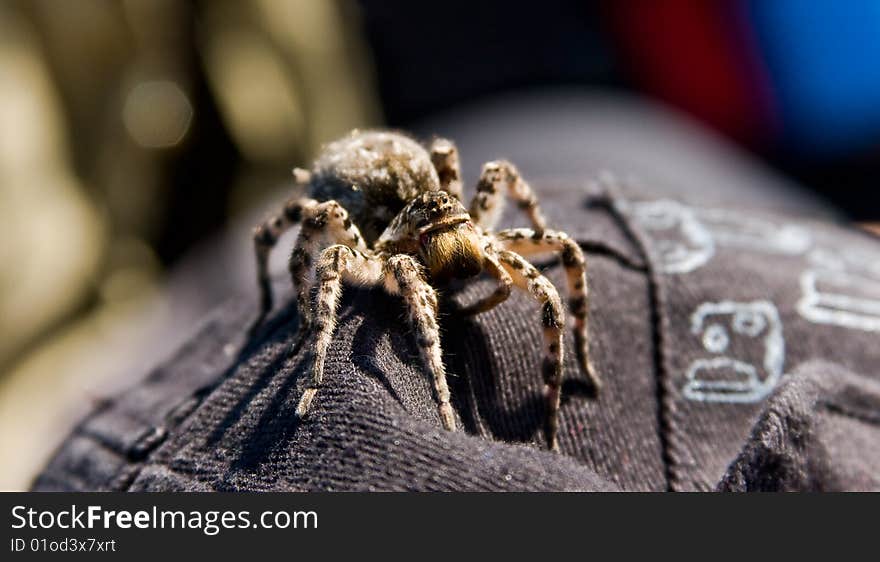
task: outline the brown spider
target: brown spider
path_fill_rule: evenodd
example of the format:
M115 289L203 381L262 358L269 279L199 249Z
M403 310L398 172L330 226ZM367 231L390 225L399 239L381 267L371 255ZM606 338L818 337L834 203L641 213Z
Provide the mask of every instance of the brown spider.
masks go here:
M415 141L399 133L379 131L355 132L326 146L310 171L294 169L295 183L310 189L311 198L292 197L280 212L254 230L263 319L273 305L267 265L269 253L283 232L298 222L303 224L289 262L304 334L314 329L313 379L298 404L296 415L305 417L322 381L324 362L334 332L343 281L362 286L379 286L405 300L425 368L433 379L443 428L456 429L440 348L436 292L432 285L453 278L470 278L485 270L498 281L495 291L464 310L469 314L485 312L507 299L513 285L528 292L540 303L544 342L543 372L547 412L545 431L550 449L557 450L558 415L562 377L564 313L556 288L522 256L559 251L566 271L578 361L597 391L600 383L588 359L587 298L586 262L580 247L563 232L547 230L533 191L509 162L497 161L485 164L469 211L462 205L462 186L457 150L447 139L434 139L428 151ZM503 207L506 192L530 218L533 227L492 232ZM310 302L313 263L318 295Z

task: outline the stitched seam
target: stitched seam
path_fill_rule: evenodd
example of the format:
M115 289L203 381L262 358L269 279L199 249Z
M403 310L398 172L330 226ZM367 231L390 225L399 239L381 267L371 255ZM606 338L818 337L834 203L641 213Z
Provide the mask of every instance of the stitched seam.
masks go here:
M600 241L590 240L578 240L578 243L585 252L589 254L603 256L611 259L621 266L627 269L640 272L648 272L647 266L634 260L617 249Z
M613 203L614 195L606 193L603 200L598 201L608 212L641 255L645 265L644 269L648 280L648 286L653 353L656 377L655 395L656 395L660 445L667 491L675 491L674 484L676 479L674 471L675 462L672 453L671 435L674 431L671 415L670 398L666 385L669 380L665 349L666 329L663 319L663 312L665 299L660 281L646 242L640 231L620 213Z

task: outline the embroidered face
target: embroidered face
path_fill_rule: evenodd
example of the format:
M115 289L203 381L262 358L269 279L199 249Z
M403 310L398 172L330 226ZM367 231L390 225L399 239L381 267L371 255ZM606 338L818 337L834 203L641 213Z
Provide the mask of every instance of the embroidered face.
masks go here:
M661 268L666 273L686 273L703 266L715 253L714 239L690 209L673 201L661 200L633 203L627 210L637 223L650 234L653 248Z
M692 362L686 374L686 381L683 391L686 397L695 400L725 402L752 402L763 398L775 385L782 373L784 358L784 342L781 323L775 306L767 301L739 302L724 301L715 303L705 303L698 308L691 317L691 333L698 339L706 356Z

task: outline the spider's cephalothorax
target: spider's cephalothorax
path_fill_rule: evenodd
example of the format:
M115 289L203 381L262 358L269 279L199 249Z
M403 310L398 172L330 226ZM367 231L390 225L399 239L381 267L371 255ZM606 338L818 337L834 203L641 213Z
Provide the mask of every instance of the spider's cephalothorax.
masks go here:
M558 251L565 266L578 362L598 391L599 381L588 359L586 263L580 246L563 233L546 229L533 191L509 162L498 161L485 164L469 209L464 207L456 146L446 139L434 139L429 152L411 138L397 133L380 131L355 132L327 146L311 171L295 169L295 182L309 188L311 197L294 197L285 204L283 211L257 227L254 233L263 318L273 306L267 266L269 252L285 230L298 223L302 226L289 262L304 333L313 336L314 356L312 380L297 406L297 415L305 417L322 381L324 363L336 324L337 310L343 282L381 287L405 300L424 367L433 379L442 425L450 431L456 428L440 347L436 292L432 285L453 278L468 278L485 271L499 282L495 291L463 311L470 314L486 311L507 299L513 285L530 293L540 304L544 355L542 372L546 388L547 417L545 431L550 449L557 449L558 415L562 377L564 311L556 288L522 256ZM533 227L494 231L506 195L514 199L529 217ZM316 297L311 298L313 284L317 286Z
M427 191L416 197L401 211L376 244L376 249L389 253L405 253L417 256L426 267L431 280L444 281L453 278L470 278L483 270L483 250L480 243L481 237L472 224L470 215L460 201L444 191Z

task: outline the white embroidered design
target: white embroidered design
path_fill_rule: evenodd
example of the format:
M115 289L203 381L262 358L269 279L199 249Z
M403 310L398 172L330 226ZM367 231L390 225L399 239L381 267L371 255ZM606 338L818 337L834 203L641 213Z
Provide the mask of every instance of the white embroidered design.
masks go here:
M880 331L880 279L857 275L844 271L825 269L811 269L803 272L800 279L802 296L798 303L797 308L801 316L814 323L837 325L848 328L875 332Z
M862 249L849 248L832 250L824 247L818 247L808 254L807 259L815 268L851 273L880 280L880 254Z
M694 215L691 209L671 200L637 202L622 206L622 210L629 213L637 224L649 233L652 243L652 247L657 257L660 271L673 274L688 273L702 266L711 259L715 252L714 240L711 235Z
M787 255L803 255L813 246L812 236L805 228L790 224L779 224L764 218L712 208L692 208L671 200L657 200L628 203L618 203L618 209L630 215L637 224L650 236L652 248L657 256L660 272L672 274L689 273L706 265L715 254L717 247L743 248L764 253Z
M737 403L751 403L764 399L775 386L783 373L785 346L781 321L776 307L768 301L739 302L724 301L702 303L691 316L691 333L700 339L703 349L713 355L694 360L687 369L683 393L687 399L698 401Z
M720 246L739 247L766 253L775 253L789 255L802 255L812 246L813 241L809 231L802 227L790 224L779 224L763 218L738 212L734 213L724 209L695 208L694 213L701 220Z

